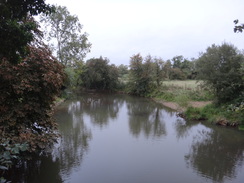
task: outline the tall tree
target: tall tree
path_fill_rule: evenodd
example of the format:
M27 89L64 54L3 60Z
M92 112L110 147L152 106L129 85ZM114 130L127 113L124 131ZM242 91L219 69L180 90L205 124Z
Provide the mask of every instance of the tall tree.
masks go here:
M206 52L201 55L197 62L198 78L204 80L205 84L213 89L216 99L218 103L225 103L230 102L236 99L244 96L244 83L242 78L244 73L240 70L244 62L244 56L232 45L224 43L223 45L219 46L213 45L207 48Z
M183 62L184 58L181 54L180 56L176 56L172 58L173 66L173 68L179 68L180 70L181 66L182 62Z
M86 55L90 50L91 45L88 41L88 33L82 33L82 26L79 22L79 18L75 15L71 15L67 8L60 6L55 6L55 12L47 16L42 14L41 18L41 22L43 22L47 31L46 36L48 40L55 40L55 43L51 45L56 53L56 55L59 61L66 66L75 66L77 62L83 61Z
M155 78L157 85L158 88L161 84L161 82L164 78L164 69L163 71L164 67L164 61L160 58L155 58L154 61Z
M38 28L38 24L34 21L33 16L42 13L49 14L52 10L52 6L45 4L45 0L30 0L26 1L20 0L1 0L0 3L0 63L4 59L6 59L12 63L16 64L24 57L28 54L28 47L27 45L31 43L38 32L40 34L37 28Z
M51 117L53 103L61 88L64 78L63 67L52 55L49 49L43 43L41 39L41 33L38 29L38 25L34 20L33 16L42 13L50 13L52 10L52 6L45 4L45 0L1 0L0 4L0 89L0 156L2 157L3 142L11 138L11 144L20 143L28 143L31 151L40 150L53 141L56 134L54 131L56 125Z
M165 79L168 79L169 81L171 73L172 69L172 65L170 60L167 60L165 64L164 63L163 71Z
M143 71L143 58L140 54L136 54L131 57L130 60L129 81L128 85L129 87L129 92L138 95L142 95L141 88L143 86L139 85L141 84L141 75Z
M130 63L129 82L129 92L133 94L141 96L145 96L150 93L153 87L153 75L154 77L153 68L153 60L151 56L150 55L148 56L144 59L143 58L140 54L136 54L131 57Z
M126 75L128 74L129 70L128 71L128 66L123 64L122 64L118 66L119 77L121 78Z

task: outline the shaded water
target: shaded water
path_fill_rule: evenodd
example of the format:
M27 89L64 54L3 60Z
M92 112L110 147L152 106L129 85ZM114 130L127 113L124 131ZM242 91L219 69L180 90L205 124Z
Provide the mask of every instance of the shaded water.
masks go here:
M13 182L44 183L57 183L61 182L70 183L172 183L203 183L207 182L226 183L244 183L244 133L233 129L220 128L216 126L203 124L198 122L188 122L176 116L176 113L166 109L159 105L147 99L121 95L90 94L81 96L76 99L68 101L59 106L55 114L55 116L59 124L59 130L62 137L52 151L52 155L39 157L23 165L12 177Z

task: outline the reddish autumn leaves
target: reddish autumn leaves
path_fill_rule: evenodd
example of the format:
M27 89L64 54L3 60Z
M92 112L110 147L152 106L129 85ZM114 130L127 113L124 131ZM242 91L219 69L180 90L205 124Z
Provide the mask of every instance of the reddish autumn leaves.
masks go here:
M30 54L20 63L16 65L13 65L6 60L2 60L0 67L0 134L2 139L10 139L15 143L22 143L27 142L30 146L30 151L34 151L39 149L43 149L47 144L55 139L56 135L54 130L56 126L51 116L52 112L52 105L56 97L59 93L60 89L63 84L64 77L63 66L52 56L50 51L44 46L30 46L29 48Z

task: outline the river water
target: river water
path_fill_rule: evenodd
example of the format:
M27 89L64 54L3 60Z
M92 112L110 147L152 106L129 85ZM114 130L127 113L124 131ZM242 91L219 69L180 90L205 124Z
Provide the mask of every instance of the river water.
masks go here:
M55 113L55 117L59 125L59 130L61 137L53 149L51 155L37 157L18 170L11 180L15 182L40 183L156 183L244 183L244 133L235 129L229 129L209 124L199 122L187 121L177 116L176 113L148 99L129 96L125 95L103 94L85 94L81 96L65 102L58 107Z

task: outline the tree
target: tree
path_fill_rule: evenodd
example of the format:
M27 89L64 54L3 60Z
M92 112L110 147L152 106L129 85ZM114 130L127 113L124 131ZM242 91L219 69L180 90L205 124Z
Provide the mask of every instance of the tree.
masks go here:
M184 58L181 54L180 56L176 56L172 58L173 66L171 67L176 68L182 69L181 68L182 63L184 60Z
M0 63L4 58L12 63L16 64L20 62L21 58L25 57L28 53L28 46L34 39L36 35L41 33L38 30L38 24L34 21L33 16L42 13L49 14L52 10L52 6L45 4L45 0L30 0L26 1L14 0L1 0L0 5Z
M84 71L81 75L84 87L88 89L107 90L112 90L116 89L118 82L118 70L116 66L112 64L113 65L109 65L109 60L106 58L101 57L99 58L95 58L89 59L86 63L84 67Z
M170 79L175 80L185 80L186 78L186 76L180 68L172 68L170 74Z
M163 68L164 78L170 80L168 79L172 79L170 77L172 69L172 65L170 60L167 60L166 63L165 63Z
M121 78L126 75L127 75L129 71L128 70L128 66L122 64L118 66L119 77L121 77Z
M51 45L56 53L58 59L63 65L68 66L75 66L78 62L83 61L86 55L90 50L91 45L88 41L88 37L87 33L82 33L82 26L79 22L78 17L70 14L66 7L56 6L55 8L55 12L47 16L42 14L41 20L45 25L45 29L50 31L46 31L46 36L48 40L55 40L55 45Z
M0 112L1 116L0 121L1 144L6 139L11 139L12 143L26 143L30 146L29 150L32 151L44 149L49 144L55 140L56 134L54 131L56 126L52 117L51 118L52 110L52 105L57 95L58 95L64 79L63 66L52 56L50 51L44 46L29 46L29 55L23 59L21 63L14 65L9 62L5 59L0 63L0 79L1 83L0 88Z
M164 61L160 58L155 58L154 61L154 69L155 77L154 75L156 82L158 88L161 84L161 82L164 78L164 69L163 71L164 67Z
M192 61L188 60L189 59L184 59L184 60L181 64L181 70L184 74L187 80L188 79L194 79L195 76L194 75L195 73L194 60L193 58Z
M31 152L45 149L47 146L52 144L57 139L57 133L55 133L56 125L52 117L52 107L56 96L58 95L64 79L63 66L54 58L49 50L41 41L42 34L38 28L38 23L34 21L33 16L42 13L51 13L52 7L45 4L44 0L28 0L23 1L15 0L1 0L0 5L0 79L1 82L0 87L0 164L0 170L6 169L12 162L10 160L19 156L19 152L27 150Z
M143 95L144 93L144 89L142 89L141 82L141 77L143 70L143 57L139 54L135 55L133 55L130 59L129 82L128 84L129 88L129 93L135 94L138 95Z
M140 96L145 96L151 92L153 87L154 87L153 78L153 64L152 59L150 55L145 58L145 60L144 61L143 57L139 54L132 56L130 62L129 81L128 85L129 87L129 93L131 93Z
M216 98L216 102L220 104L230 102L238 98L243 97L244 83L242 78L243 74L241 71L241 66L244 62L244 56L232 45L225 43L220 46L213 45L207 48L206 52L201 55L197 62L198 79L204 80L206 86L208 86L212 89L214 93Z

